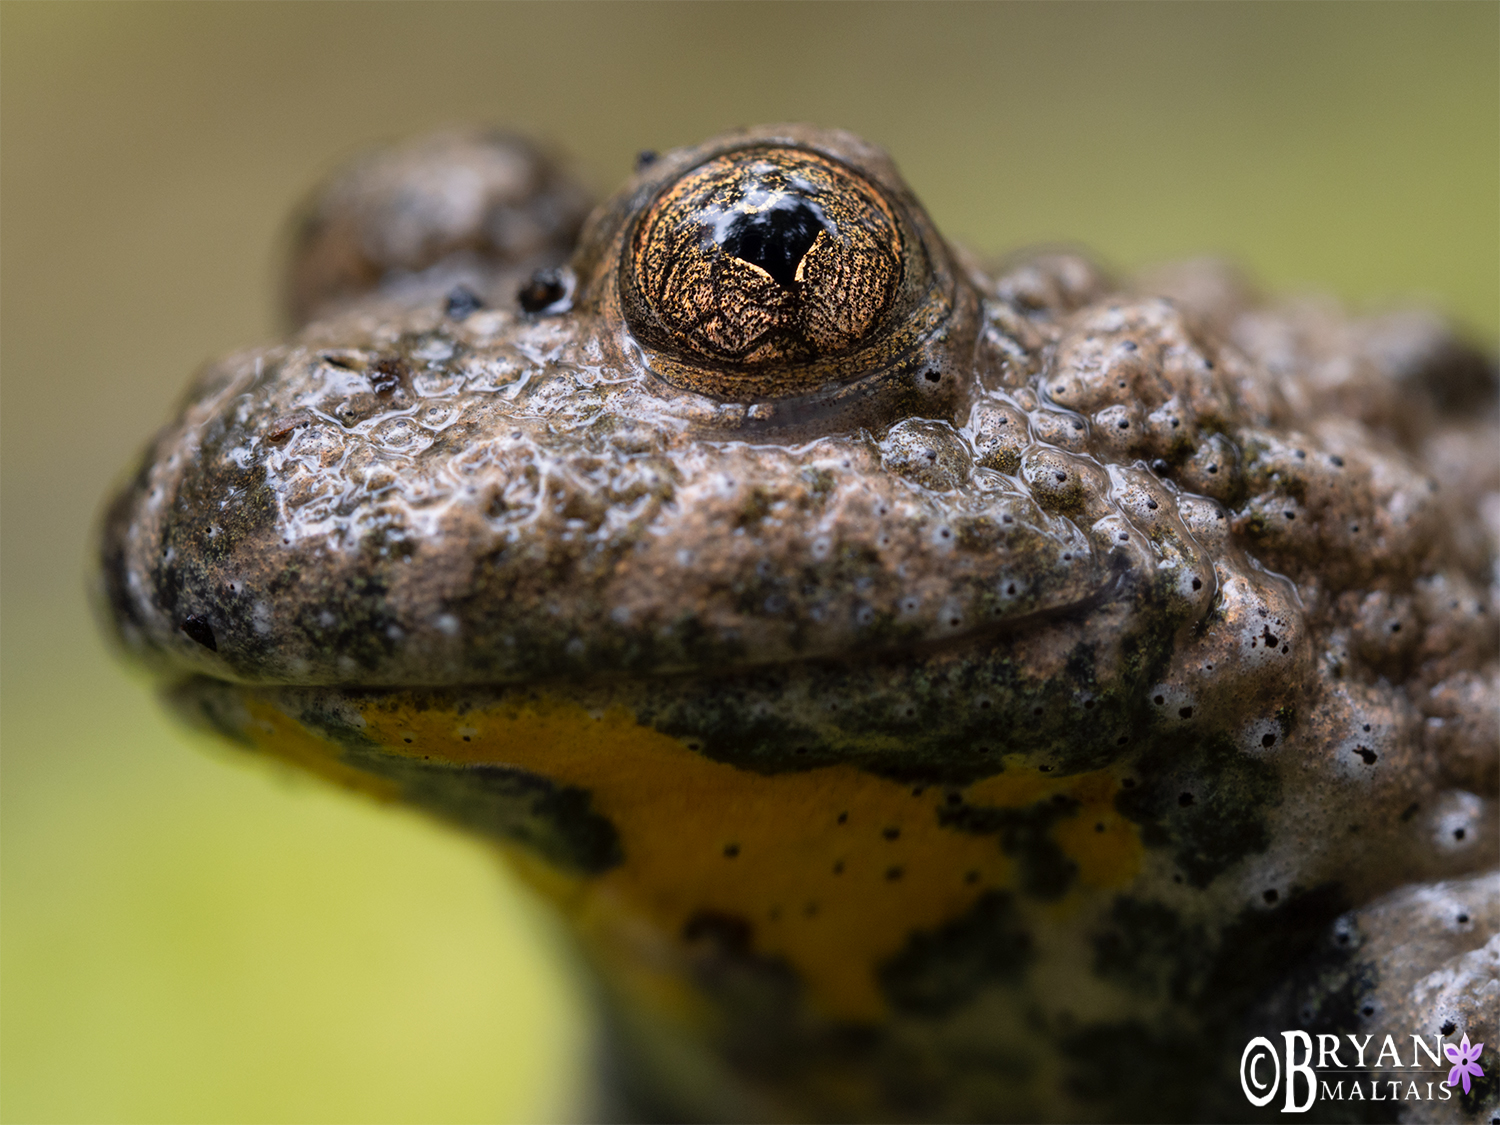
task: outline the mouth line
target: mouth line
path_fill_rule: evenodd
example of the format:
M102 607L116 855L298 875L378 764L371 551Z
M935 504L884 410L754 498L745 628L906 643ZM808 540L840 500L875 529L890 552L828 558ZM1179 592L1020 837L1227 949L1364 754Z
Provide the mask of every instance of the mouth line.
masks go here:
M1126 574L1115 574L1101 588L1068 605L1041 608L1025 614L984 623L947 636L922 638L872 650L825 653L799 658L650 671L602 668L585 672L548 674L530 678L414 681L388 683L234 679L198 670L169 679L170 684L207 680L250 690L328 691L356 695L392 695L403 693L507 692L540 688L550 685L601 685L632 683L680 683L693 680L723 680L779 673L802 668L867 668L919 662L971 650L980 650L1009 636L1086 618L1103 605L1121 599L1128 584Z

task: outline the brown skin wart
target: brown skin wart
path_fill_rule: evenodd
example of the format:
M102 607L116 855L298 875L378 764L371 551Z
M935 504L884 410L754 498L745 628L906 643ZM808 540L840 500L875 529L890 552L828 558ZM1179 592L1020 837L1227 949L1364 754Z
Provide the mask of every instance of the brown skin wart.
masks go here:
M207 368L107 514L103 595L119 639L173 685L186 708L234 734L255 699L338 741L338 716L388 697L416 710L494 707L538 690L599 715L614 707L710 759L769 776L842 764L902 783L956 787L938 817L952 831L994 836L1023 873L1011 899L983 898L879 968L892 1019L864 1054L807 1015L770 1017L732 990L708 993L736 1034L713 1049L754 1098L713 1102L659 1074L648 1104L690 1116L1232 1118L1250 1111L1225 1068L1251 1034L1299 1026L1408 1035L1448 1024L1495 1043L1495 916L1500 478L1494 365L1422 314L1356 319L1327 304L1264 302L1223 266L1194 262L1117 284L1076 254L1037 254L984 269L947 247L885 155L848 134L779 125L738 132L650 160L582 225L582 196L538 150L495 134L450 134L370 158L331 183L309 209L290 274L291 337ZM1106 773L1145 856L1133 883L1080 905L1067 970L1016 938L1018 977L993 978L962 942L988 949L1068 889L1078 866L1052 844L1068 799L1007 818L971 802L964 787L1028 769L1056 779ZM980 1063L984 1004L1002 994L1058 1055ZM670 937L698 958L708 934L738 973L769 973L748 923L708 914ZM1188 1043L1204 1078L1164 1103L1148 1075L1174 1073ZM857 1066L879 1094L846 1095L817 1076ZM630 851L552 849L629 865ZM1463 1113L1489 1121L1493 1085ZM964 1002L934 1004L933 972ZM1066 1070L1087 1056L1095 1078Z

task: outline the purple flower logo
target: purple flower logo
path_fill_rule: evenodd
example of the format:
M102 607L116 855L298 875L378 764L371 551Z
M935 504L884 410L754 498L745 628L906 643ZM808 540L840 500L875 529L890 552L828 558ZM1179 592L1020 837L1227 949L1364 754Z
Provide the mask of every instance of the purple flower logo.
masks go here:
M1470 1076L1483 1077L1484 1073L1477 1061L1484 1045L1480 1043L1471 1046L1466 1033L1459 1045L1445 1044L1444 1051L1448 1060L1454 1063L1444 1083L1450 1087L1456 1086L1461 1078L1464 1093L1469 1094L1471 1087Z

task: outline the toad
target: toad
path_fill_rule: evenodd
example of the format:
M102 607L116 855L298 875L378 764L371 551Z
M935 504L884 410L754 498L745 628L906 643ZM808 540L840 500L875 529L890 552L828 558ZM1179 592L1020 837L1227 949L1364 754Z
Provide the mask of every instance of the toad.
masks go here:
M366 793L419 806L486 836L565 917L598 981L619 1111L670 1120L1241 1120L1254 1113L1237 1068L1247 1041L1289 1030L1369 1042L1486 1043L1479 1066L1494 1075L1500 880L1497 870L1497 568L1500 504L1495 367L1426 314L1354 318L1323 302L1266 303L1224 267L1196 262L1117 282L1077 253L1037 253L987 265L948 246L882 151L844 132L772 125L641 159L632 179L597 210L545 152L504 134L453 132L373 155L333 179L305 210L289 271L290 336L208 366L108 509L102 533L101 604L120 645L155 671L173 708L233 741ZM1402 1112L1491 1119L1496 1085L1488 1079ZM1394 1064L1363 1050L1344 1079L1375 1082ZM1320 1102L1325 1115L1389 1112Z

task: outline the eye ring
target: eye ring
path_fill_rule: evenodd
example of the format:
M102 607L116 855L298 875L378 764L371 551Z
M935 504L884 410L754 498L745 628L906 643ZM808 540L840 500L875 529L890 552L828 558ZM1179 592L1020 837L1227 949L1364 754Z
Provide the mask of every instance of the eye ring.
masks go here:
M717 153L664 186L626 232L618 265L621 310L634 337L653 352L651 368L675 386L725 401L755 402L801 396L839 386L889 364L911 345L915 332L952 307L947 294L934 294L934 273L921 235L900 204L869 177L822 152L783 144L764 144ZM941 309L923 309L936 295Z

